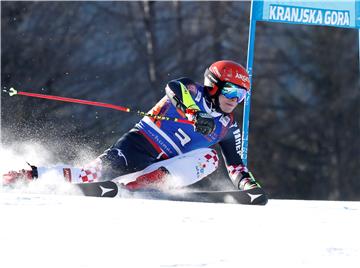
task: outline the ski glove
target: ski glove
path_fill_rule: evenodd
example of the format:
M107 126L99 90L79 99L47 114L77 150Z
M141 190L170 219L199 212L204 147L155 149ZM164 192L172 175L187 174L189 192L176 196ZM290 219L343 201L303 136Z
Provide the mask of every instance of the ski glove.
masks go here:
M242 171L239 175L239 177L238 188L241 190L249 190L249 189L261 187L254 177L251 172Z
M215 123L213 117L207 113L206 112L198 111L195 115L195 121L194 125L195 131L200 133L204 135L208 135L212 133L215 129Z

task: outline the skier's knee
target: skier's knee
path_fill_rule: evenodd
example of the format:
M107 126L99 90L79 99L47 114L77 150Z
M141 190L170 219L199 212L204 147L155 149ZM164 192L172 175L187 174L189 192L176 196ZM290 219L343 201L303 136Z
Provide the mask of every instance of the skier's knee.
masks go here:
M201 179L209 175L215 171L218 168L219 164L219 158L217 153L216 150L212 149L208 149L208 150L204 155L204 161L200 162L197 168L202 168L201 171L202 174Z
M205 155L205 157L208 161L209 162L210 162L216 170L218 167L219 162L219 158L217 153L216 150L212 149L211 150L211 151Z
M99 158L101 160L103 168L107 169L111 169L112 171L116 171L120 173L121 173L125 170L128 165L128 163L126 157L122 152L120 149L114 148L112 148L105 151L104 154L100 155Z

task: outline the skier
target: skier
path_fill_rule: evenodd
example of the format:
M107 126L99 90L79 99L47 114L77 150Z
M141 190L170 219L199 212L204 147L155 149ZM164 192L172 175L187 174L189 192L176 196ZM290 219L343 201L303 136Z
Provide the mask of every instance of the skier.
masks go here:
M83 183L110 180L116 180L127 189L134 190L145 188L178 188L194 184L218 169L219 157L216 151L210 147L219 143L230 178L237 189L244 190L260 187L241 159L241 133L233 115L233 111L244 98L250 87L249 75L243 66L233 61L227 60L221 60L213 63L204 73L204 85L199 84L188 78L182 78L170 81L165 87L166 95L150 110L150 114L172 117L180 117L195 121L194 125L182 124L172 121L158 120L154 118L145 116L136 125L89 165L82 168L68 166L42 167L30 166L31 170L12 171L3 175L3 184L11 184L21 179L29 181L39 178L49 170L56 171L68 181L72 183Z

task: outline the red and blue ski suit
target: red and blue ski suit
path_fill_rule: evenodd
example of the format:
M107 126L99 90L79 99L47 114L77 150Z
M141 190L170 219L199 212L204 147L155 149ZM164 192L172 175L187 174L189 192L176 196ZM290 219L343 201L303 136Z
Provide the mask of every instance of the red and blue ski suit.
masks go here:
M218 111L214 107L213 102L202 85L198 84L187 78L182 78L168 82L166 88L166 95L148 112L152 114L170 117L186 118L186 112L185 108L193 108L185 106L182 91L180 84L186 87L191 96L193 103L199 109L208 113L214 118L215 126L214 132L208 135L204 135L194 131L194 126L166 120L159 120L149 117L144 117L128 132L100 156L102 162L103 168L102 176L115 178L122 175L141 170L154 163L180 155L201 148L207 148L219 143L230 178L236 187L244 173L248 172L241 159L241 132L234 118L233 114L225 114Z

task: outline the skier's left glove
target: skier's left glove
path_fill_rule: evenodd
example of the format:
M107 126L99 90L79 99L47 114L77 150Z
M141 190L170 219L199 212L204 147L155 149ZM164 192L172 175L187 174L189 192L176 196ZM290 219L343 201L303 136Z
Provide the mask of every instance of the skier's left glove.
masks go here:
M196 132L199 132L204 135L208 135L212 133L215 129L215 122L213 117L207 113L205 112L199 111L195 113L195 120L194 127Z

